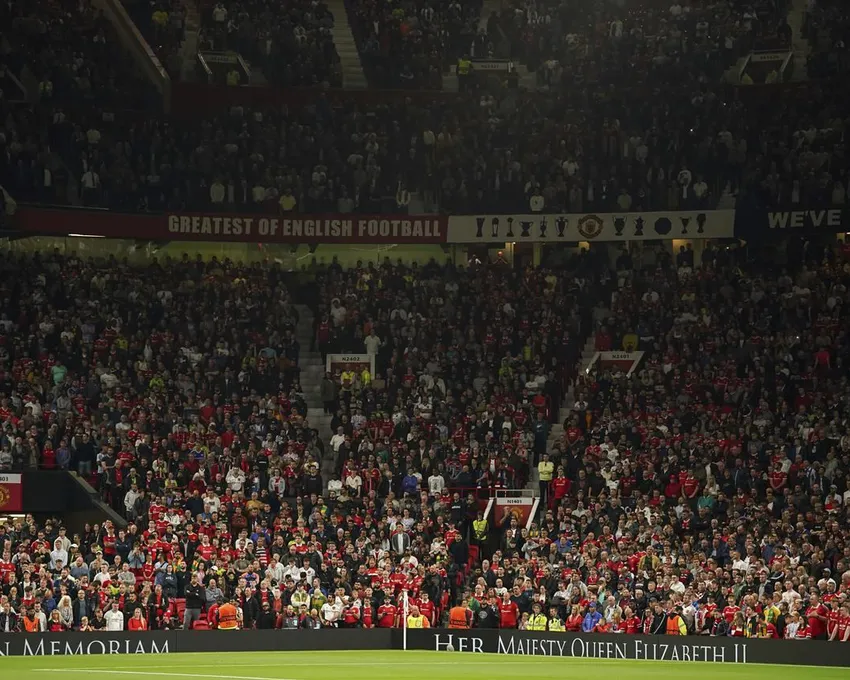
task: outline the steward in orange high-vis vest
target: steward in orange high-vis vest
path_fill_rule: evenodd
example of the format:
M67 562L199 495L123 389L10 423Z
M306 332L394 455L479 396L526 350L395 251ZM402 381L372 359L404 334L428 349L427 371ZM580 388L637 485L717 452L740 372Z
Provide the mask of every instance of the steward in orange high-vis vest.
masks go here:
M679 635L683 636L687 635L687 626L681 615L682 609L681 607L676 607L676 609L668 613L666 623L666 635Z
M460 604L450 609L449 614L449 620L448 627L451 629L469 629L471 626L472 611L468 608L466 600L462 600Z
M218 630L235 630L239 628L238 611L234 601L232 600L220 606L218 612Z

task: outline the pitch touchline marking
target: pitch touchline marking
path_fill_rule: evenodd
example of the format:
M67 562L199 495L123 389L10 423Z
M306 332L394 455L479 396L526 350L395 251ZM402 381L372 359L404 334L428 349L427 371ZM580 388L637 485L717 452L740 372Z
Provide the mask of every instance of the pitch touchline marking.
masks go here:
M319 666L323 667L342 666L348 667L355 666L370 667L375 666L376 662L320 662L303 663L275 662L271 661L264 663L243 663L233 664L243 668L254 667L314 667ZM490 664L496 662L492 659L464 659L463 665ZM185 665L171 663L159 665L144 664L144 669L169 668L181 668ZM185 668L218 668L223 664L206 664L186 663ZM423 661L419 663L431 666L456 666L458 662L433 662ZM79 672L113 672L108 670L69 667L65 670L73 670ZM376 665L385 666L410 666L411 662L382 662ZM136 668L131 666L115 667L114 673L120 669L124 672ZM203 675L202 677L233 677L235 676ZM516 659L516 666L528 659ZM508 659L500 659L497 663L502 663ZM49 669L33 669L40 671L45 671ZM273 680L290 680L276 678Z
M279 663L271 661L264 663L243 663L233 664L243 668L270 668L283 666L294 667L326 667L343 666L348 667L352 666L371 667L376 665L375 663L359 662L327 662L301 663ZM184 665L172 663L156 665L146 664L142 667L146 669L171 668L219 668L223 664L204 664L188 663ZM108 673L126 673L137 667L131 666L118 666L111 669L69 668L65 669L77 672ZM464 661L465 664L490 664L494 661L481 659ZM405 663L399 662L379 663L380 666L411 666L410 662ZM456 662L423 662L428 665L455 666ZM199 675L198 677L238 678L239 676L205 675ZM39 671L57 670L41 668L32 670ZM284 678L265 679L266 680L292 680ZM167 675L162 673L155 673L155 675Z
M292 680L283 678L272 678L252 676L223 675L219 674L206 674L184 673L145 671L121 670L79 669L72 669L79 672L115 675L150 676L165 677L196 678L215 678L233 680ZM55 672L57 669L33 669L39 672Z

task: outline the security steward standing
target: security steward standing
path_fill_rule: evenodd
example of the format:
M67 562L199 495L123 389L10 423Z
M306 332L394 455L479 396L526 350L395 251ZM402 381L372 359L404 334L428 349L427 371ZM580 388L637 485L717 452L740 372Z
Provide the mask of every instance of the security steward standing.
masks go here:
M226 84L231 87L239 85L241 80L241 76L239 72L236 68L232 68L227 72L226 77Z
M527 631L546 631L548 622L547 617L541 613L541 607L539 603L533 603L533 612L529 618L527 626Z
M548 623L548 630L551 632L565 632L565 626L558 615L558 611L557 607L550 607L550 617Z
M458 88L461 93L467 90L469 77L472 68L472 61L465 55L458 60L456 70L458 81Z
M410 613L407 619L407 627L410 629L430 628L430 624L425 616L421 615L418 607L414 605L410 609Z
M674 635L683 636L687 635L687 626L682 616L682 607L678 606L667 614L666 625L666 629L665 631L667 635Z
M482 512L478 512L476 519L472 523L474 537L476 544L483 547L487 541L488 535L488 523Z
M239 627L239 612L234 599L231 599L221 606L218 611L218 630L237 630Z
M472 620L472 611L468 608L468 603L466 599L462 599L458 605L450 609L449 614L449 618L448 629L455 629L466 630L471 628Z

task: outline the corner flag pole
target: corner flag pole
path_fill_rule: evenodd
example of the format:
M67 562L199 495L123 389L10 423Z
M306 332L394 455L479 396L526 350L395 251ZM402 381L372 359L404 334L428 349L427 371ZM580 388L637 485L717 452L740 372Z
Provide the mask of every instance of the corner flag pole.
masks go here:
M403 650L406 651L407 649L407 631L408 627L407 625L409 605L408 592L405 588L403 595Z

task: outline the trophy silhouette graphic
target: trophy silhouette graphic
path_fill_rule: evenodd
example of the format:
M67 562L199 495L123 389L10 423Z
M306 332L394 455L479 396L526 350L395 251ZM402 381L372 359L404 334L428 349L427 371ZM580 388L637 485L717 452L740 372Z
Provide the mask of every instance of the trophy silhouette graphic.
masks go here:
M558 238L563 238L566 230L569 224L569 219L564 217L559 217L556 221L557 234Z
M476 238L483 238L483 231L485 223L485 218L479 216L476 220Z
M614 217L615 234L618 236L622 236L625 226L625 222L626 218L622 216L620 217Z
M513 227L514 219L512 216L507 218L507 223L508 225L506 238L513 238L514 236Z
M499 236L498 235L500 224L500 219L497 217L493 217L491 224L491 236L495 238Z

